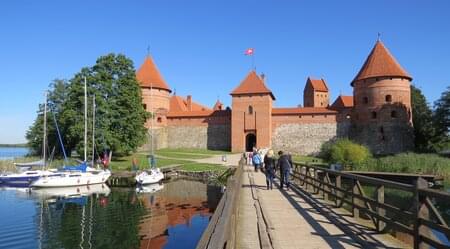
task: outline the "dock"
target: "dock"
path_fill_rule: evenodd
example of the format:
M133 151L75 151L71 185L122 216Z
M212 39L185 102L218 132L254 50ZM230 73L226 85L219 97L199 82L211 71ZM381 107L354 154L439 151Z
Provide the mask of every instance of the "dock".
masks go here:
M112 174L108 180L106 182L108 186L113 187L130 187L135 186L136 182L135 180L136 172L132 171L118 171L116 172L112 172ZM180 165L170 165L172 166L168 166L160 168L166 178L170 177L172 175L176 174L176 171L182 166Z
M272 190L267 190L264 172L254 172L253 166L246 165L241 161L235 175L228 180L227 188L209 224L197 246L197 249L218 248L260 249L303 248L430 248L450 248L442 238L438 238L432 230L437 231L450 239L450 228L435 205L436 202L446 203L450 202L450 193L429 188L428 181L419 176L414 185L345 172L330 170L322 167L297 165L291 176L291 190L279 189L278 179ZM385 201L385 188L387 195L393 190L406 192L411 199L406 208ZM365 194L369 186L374 189L375 193ZM394 237L397 233L401 237Z

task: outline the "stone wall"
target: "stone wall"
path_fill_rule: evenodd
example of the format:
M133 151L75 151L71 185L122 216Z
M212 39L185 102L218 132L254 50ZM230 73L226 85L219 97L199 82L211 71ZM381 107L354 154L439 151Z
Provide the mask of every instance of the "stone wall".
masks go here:
M155 150L168 147L168 133L167 128L163 127L153 128L153 134L154 138L153 145ZM145 144L138 150L142 151L147 151L147 152L151 150L151 137L152 133L151 129L148 129L147 138L147 140Z
M202 149L225 150L230 150L231 144L231 125L211 125L207 126L168 126L167 131L167 148L197 148Z
M326 142L341 137L348 137L350 128L350 122L340 122L338 123L304 123L306 124L292 123L282 124L276 127L272 139L272 146L275 151L281 150L292 153L304 155L317 155L320 151L321 145Z
M357 142L368 146L372 153L377 155L394 154L407 151L410 151L414 149L414 141L413 128L409 124L390 122L386 122L382 123L377 123L362 125L353 125L351 128L351 139Z

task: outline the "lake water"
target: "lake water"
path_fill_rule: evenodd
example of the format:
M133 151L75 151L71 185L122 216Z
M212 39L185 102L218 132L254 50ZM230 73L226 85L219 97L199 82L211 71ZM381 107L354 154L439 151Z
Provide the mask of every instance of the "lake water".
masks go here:
M152 185L143 189L114 188L110 189L105 185L94 185L89 187L57 188L26 191L25 189L0 189L0 248L118 248L122 249L135 248L194 248L208 224L211 216L221 197L220 188L207 185L201 182L185 180L177 180L160 185Z
M0 160L11 160L17 157L22 157L28 154L29 150L28 148L22 147L0 147Z

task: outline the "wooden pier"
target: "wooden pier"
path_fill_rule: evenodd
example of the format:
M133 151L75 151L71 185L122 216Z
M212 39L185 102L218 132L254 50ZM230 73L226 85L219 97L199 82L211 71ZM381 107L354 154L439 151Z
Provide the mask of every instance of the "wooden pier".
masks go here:
M431 248L449 248L445 241L436 237L433 229L450 239L450 229L434 203L450 203L450 194L428 188L428 182L419 176L413 184L409 184L345 172L341 172L310 165L297 164L291 178L291 190L274 188L266 191L265 175L261 172L254 172L253 167L241 163L234 177L229 180L227 189L197 247L198 249L215 248L275 248ZM411 200L405 207L398 206L386 199L393 191L401 192ZM396 233L404 235L401 241L391 235ZM369 194L368 190L376 192Z

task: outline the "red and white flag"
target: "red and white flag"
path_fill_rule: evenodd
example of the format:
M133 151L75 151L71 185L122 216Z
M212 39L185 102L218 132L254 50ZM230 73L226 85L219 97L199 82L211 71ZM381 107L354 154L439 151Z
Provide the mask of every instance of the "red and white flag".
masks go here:
M245 52L244 54L247 55L253 55L254 51L254 49L252 48L248 48Z

